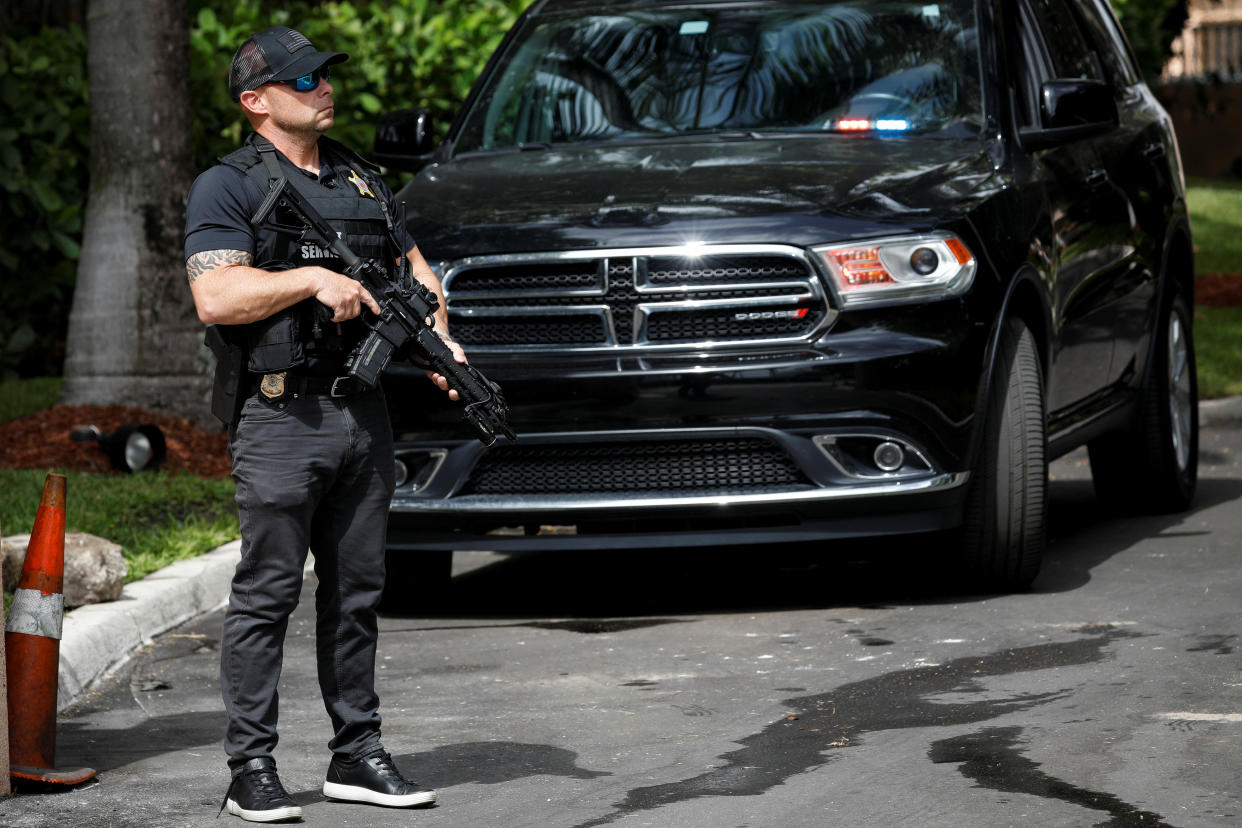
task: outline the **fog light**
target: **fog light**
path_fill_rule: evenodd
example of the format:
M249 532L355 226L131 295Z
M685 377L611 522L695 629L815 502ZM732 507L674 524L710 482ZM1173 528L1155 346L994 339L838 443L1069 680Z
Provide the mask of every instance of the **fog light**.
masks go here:
M394 462L395 487L399 488L405 484L409 479L409 467L399 457Z
M900 445L891 441L886 441L878 444L873 453L873 460L877 468L885 472L895 472L903 466L905 461L905 453Z
M851 478L886 484L931 476L940 472L927 458L917 446L899 437L884 434L847 433L816 435L813 441L827 456L838 470Z
M400 450L395 459L396 486L399 495L415 494L427 487L446 459L448 454L447 449L435 448L433 449L412 449Z

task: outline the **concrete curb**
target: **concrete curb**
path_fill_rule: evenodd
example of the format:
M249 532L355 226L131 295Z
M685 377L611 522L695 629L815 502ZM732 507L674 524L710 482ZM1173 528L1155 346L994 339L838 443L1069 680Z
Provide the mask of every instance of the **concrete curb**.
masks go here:
M215 609L227 601L233 572L240 558L239 539L197 558L172 564L140 581L126 585L117 601L81 607L65 615L60 652L58 683L58 709L62 710L79 700L95 681L122 665L131 655L158 635L201 614ZM1200 426L1218 426L1242 423L1242 396L1206 401L1200 404Z
M216 609L227 599L233 572L240 559L241 541L237 540L198 557L170 565L141 580L125 585L118 600L76 608L65 615L60 645L58 679L58 712L78 701L94 682L123 664L132 654L162 633L198 615Z
M1204 401L1199 405L1200 427L1209 426L1216 426L1242 423L1242 395L1234 397Z

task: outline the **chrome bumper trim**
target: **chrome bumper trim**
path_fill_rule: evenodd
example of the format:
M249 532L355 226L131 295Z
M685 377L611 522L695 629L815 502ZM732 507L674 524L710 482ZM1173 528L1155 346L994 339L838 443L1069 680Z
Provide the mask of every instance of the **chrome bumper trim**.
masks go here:
M702 507L722 507L752 505L773 506L875 497L897 496L954 489L965 484L969 478L969 472L940 474L926 479L885 482L798 491L754 494L689 495L655 496L648 495L620 496L577 495L527 496L474 495L451 498L394 498L390 510L395 513L449 514L534 512L552 510L581 513L596 510L609 510Z

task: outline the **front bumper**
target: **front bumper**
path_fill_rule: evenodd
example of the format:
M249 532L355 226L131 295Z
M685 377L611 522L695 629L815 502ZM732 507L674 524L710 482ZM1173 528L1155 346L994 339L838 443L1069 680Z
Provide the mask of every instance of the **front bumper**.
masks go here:
M943 469L925 459L926 451L892 429L868 431L853 426L802 434L759 428L523 435L514 447L502 447L499 459L476 442L439 446L404 443L397 456L417 469L420 460L430 464L395 495L388 524L390 549L611 549L657 546L710 546L926 532L949 528L959 523L968 473ZM850 456L865 458L864 450L843 455L838 449L883 443L904 447L912 459L896 473L860 468ZM522 452L516 459L505 459L505 448ZM547 458L547 468L537 469L541 457Z
M395 384L386 378L399 452L411 468L410 481L398 489L389 515L390 549L590 549L740 544L916 533L947 529L960 524L968 481L987 326L967 324L962 304L949 302L937 306L846 314L817 342L785 350L671 354L642 360L537 358L527 354L475 362L504 388L519 439L485 448L463 431L457 410L421 376ZM897 467L877 468L871 458L882 441L898 445L906 460Z

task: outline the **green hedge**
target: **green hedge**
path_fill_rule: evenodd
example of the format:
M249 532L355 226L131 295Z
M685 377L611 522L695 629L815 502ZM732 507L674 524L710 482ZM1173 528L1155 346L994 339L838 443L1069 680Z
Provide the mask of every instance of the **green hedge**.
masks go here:
M1112 0L1112 5L1120 20L1143 73L1150 83L1158 83L1165 60L1169 57L1172 42L1181 31L1188 17L1187 0Z
M10 32L0 33L0 215L6 217L0 239L0 355L0 376L59 374L81 238L83 213L89 176L89 116L85 62L86 41L83 31L74 24L65 29L47 29L21 38Z
M227 8L201 0L190 0L191 96L195 106L194 155L196 170L204 169L239 144L245 121L227 93L228 68L234 51L251 32L273 25L288 25L305 33L319 48L349 52L351 59L332 76L339 104L333 136L368 154L378 114L415 105L432 109L443 129L454 114L489 55L529 0L401 0L367 3L243 0ZM90 145L85 32L73 24L27 32L13 27L0 31L0 216L7 218L0 242L0 377L60 375L77 264L88 183Z

